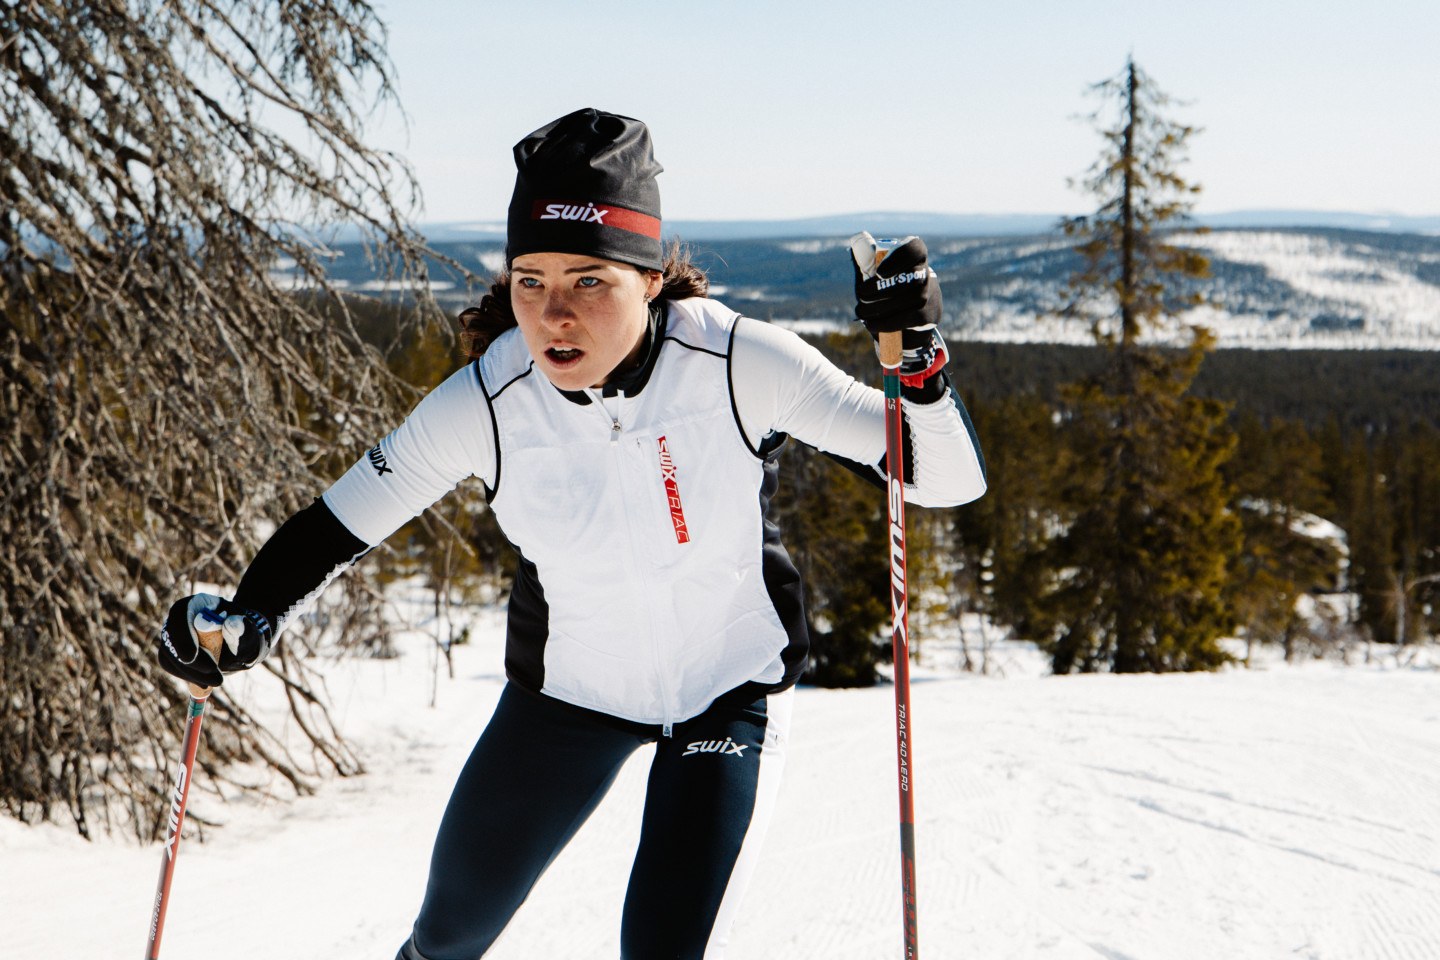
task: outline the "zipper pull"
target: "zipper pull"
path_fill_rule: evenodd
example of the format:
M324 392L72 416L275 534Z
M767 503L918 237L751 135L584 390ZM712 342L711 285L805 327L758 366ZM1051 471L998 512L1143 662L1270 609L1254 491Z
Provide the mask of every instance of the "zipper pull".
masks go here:
M612 444L618 442L618 441L622 428L620 421L616 418L612 418L612 423L610 440Z
M673 735L673 726L668 723L662 725L662 733L664 738L671 738Z

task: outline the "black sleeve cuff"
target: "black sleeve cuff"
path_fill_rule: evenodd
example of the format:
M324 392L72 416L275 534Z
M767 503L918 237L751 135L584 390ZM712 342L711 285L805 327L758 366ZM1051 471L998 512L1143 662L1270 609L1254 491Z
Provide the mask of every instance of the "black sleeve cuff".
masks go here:
M951 386L951 382L947 372L942 369L940 372L927 378L918 386L912 386L902 383L901 388L901 397L905 402L927 405L938 401L944 396L945 390Z
M249 566L236 591L233 603L262 613L277 635L293 611L321 589L340 571L368 551L368 546L341 523L320 497L311 504L287 520L264 545Z

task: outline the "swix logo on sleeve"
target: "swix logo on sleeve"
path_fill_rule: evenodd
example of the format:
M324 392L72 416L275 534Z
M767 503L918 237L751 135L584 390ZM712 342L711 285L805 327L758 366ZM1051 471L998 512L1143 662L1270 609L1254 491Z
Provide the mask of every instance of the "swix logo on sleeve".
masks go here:
M682 507L675 466L670 454L666 437L662 436L658 440L659 456L662 478L665 488L671 517L675 532L677 543L688 543L690 538Z
M599 224L646 236L658 240L661 235L661 222L658 218L611 204L598 205L594 202L536 200L532 207L532 220L560 220Z
M377 445L369 451L367 455L369 461L376 471L379 476L394 472L392 468L388 465L388 461L379 445Z

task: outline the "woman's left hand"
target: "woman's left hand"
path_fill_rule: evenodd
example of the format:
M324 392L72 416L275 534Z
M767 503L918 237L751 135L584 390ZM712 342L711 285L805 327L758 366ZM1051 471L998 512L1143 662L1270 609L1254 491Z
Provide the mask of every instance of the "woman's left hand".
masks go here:
M855 279L856 315L874 337L881 333L937 326L942 316L942 297L937 276L928 263L928 250L920 237L911 237L889 252L869 276L852 257Z

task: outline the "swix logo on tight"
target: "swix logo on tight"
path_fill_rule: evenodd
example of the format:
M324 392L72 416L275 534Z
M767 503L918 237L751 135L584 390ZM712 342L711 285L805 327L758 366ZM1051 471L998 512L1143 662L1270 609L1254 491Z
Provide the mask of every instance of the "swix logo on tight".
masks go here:
M661 220L650 215L611 204L599 205L592 201L536 200L532 207L531 220L552 221L573 221L586 224L593 223L642 235L658 240L661 235Z
M681 757L686 757L703 753L717 753L723 756L733 755L741 756L748 745L734 743L732 738L727 737L722 741L715 740L697 741L689 743Z
M675 466L670 454L666 437L658 437L659 457L662 479L665 487L670 514L676 537L677 543L683 544L689 542L690 538L682 507Z

